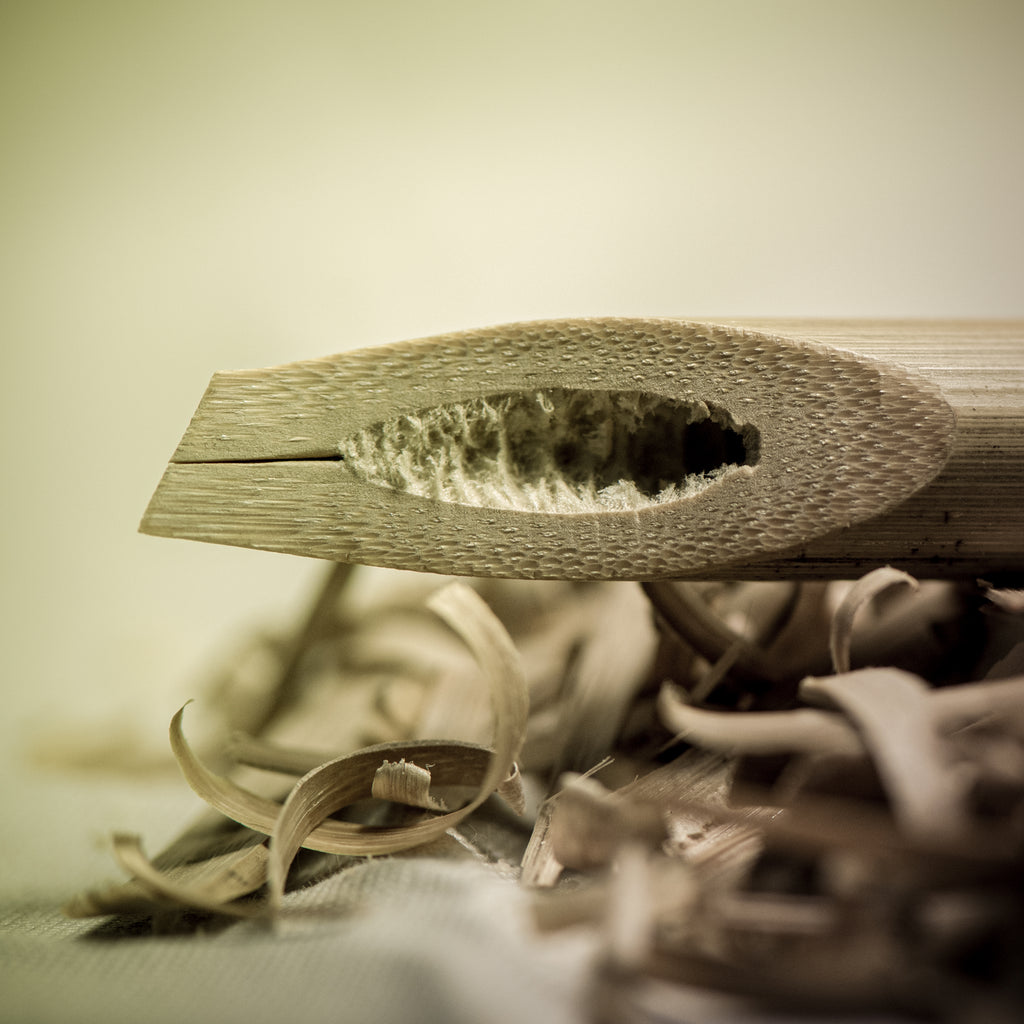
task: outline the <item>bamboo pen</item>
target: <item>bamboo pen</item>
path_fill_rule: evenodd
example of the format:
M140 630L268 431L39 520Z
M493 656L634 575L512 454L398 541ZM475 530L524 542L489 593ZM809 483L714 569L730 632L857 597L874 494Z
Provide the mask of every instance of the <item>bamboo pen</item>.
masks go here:
M527 322L450 334L259 370L216 373L144 514L142 532L361 563L460 575L568 579L847 578L884 563L927 578L1024 572L1024 321L786 321L697 323L671 319L601 318Z

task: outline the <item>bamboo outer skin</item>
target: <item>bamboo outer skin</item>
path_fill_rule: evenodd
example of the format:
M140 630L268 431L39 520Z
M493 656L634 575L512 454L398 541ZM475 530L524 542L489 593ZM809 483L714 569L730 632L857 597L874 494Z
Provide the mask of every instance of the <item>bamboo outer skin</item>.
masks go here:
M141 528L149 533L438 573L568 579L692 579L849 578L885 563L927 579L1024 574L1024 321L723 321L710 324L668 319L601 318L531 322L469 331L253 371L216 373L149 506ZM341 439L388 421L412 422L432 407L471 410L493 397L553 391L654 396L703 408L755 441L755 454L691 496L642 507L556 510L406 492L359 475L338 453Z
M790 339L835 347L903 367L933 384L956 414L956 428L948 460L938 476L890 511L799 546L781 557L751 565L741 578L796 576L850 579L880 564L890 564L922 578L970 578L1024 573L1024 321L838 321L761 320L756 328Z

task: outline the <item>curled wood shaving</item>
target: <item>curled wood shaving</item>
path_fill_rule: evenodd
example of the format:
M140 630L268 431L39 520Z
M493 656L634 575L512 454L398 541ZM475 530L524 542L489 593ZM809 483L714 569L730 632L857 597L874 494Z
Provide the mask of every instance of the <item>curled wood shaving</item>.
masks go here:
M734 675L753 682L778 681L778 666L761 647L736 634L713 613L690 584L657 581L642 584L644 591L663 620L674 631L709 661L714 663L728 653L734 659L732 669Z
M83 918L115 913L144 913L152 911L154 901L218 910L224 904L255 891L264 884L269 853L265 842L168 868L157 868L140 852L131 852L140 845L138 838L127 834L117 834L111 838L115 858L135 877L129 882L89 890L77 895L61 909L69 918ZM147 863L141 873L134 871L136 857L142 857Z
M334 759L334 754L284 746L236 732L227 745L227 754L235 763L298 777ZM472 780L475 772L479 773L491 754L488 748L455 740L439 740L426 745L405 743L381 745L373 749L398 751L409 750L437 751L442 748L465 755L467 779ZM496 792L517 815L525 812L526 800L522 778L518 765L514 762L510 775L498 785ZM391 796L383 798L407 802Z
M312 771L328 770L345 779L337 788L342 803L336 809L370 796L374 775L384 760L398 757L430 764L434 785L479 785L485 778L493 755L488 749L454 741L419 741L415 742L379 744L332 760ZM209 804L237 822L266 835L273 833L282 804L258 795L227 778L214 773L197 758L185 739L181 726L184 707L173 717L170 732L172 748L186 779L193 790ZM415 826L392 828L371 828L339 821L324 821L308 834L302 845L323 852L359 856L391 853L433 839L433 829L424 839L424 831Z
M919 585L916 579L902 571L887 566L871 571L859 579L849 590L842 600L833 617L830 634L830 651L834 673L850 672L850 653L854 621L857 612L885 590L898 585L908 585L917 590Z
M406 827L372 834L364 834L364 853L393 852L438 839L482 804L511 773L524 739L528 712L528 697L525 678L510 636L482 599L464 584L455 583L434 594L427 604L468 644L490 686L493 711L493 749L475 797L461 809ZM279 907L283 894L286 869L297 851L317 829L326 827L325 819L351 802L351 782L347 764L340 769L338 760L312 770L296 784L281 810L273 829L269 870L269 898L272 907Z
M912 579L886 568L849 587L829 628L825 585L778 586L770 595L729 584L649 586L648 592L686 641L665 630L651 666L649 615L632 584L528 589L493 581L445 590L431 602L443 621L417 607L378 606L316 634L317 658L299 658L291 735L326 750L296 749L238 735L230 747L236 762L301 778L285 804L262 797L206 769L184 741L181 711L171 725L172 746L191 785L219 810L273 840L230 853L208 854L263 838L235 825L149 862L135 837L117 837L115 855L134 878L115 889L88 892L68 909L88 914L178 904L249 918L279 909L288 865L300 845L340 854L392 853L448 835L481 857L479 839L499 822L457 823L493 791L522 813L526 801L517 768L527 721L526 683L510 638L478 596L488 593L528 652L527 680L536 697L525 772L538 788L562 765L609 750L600 778L577 778L534 811L534 830L520 869L523 885L551 887L533 895L544 927L588 923L604 937L592 991L602 1019L694 1019L683 1001L642 1017L655 975L772 997L891 1002L905 963L907 1006L928 1004L921 973L936 972L964 950L974 957L1017 941L1024 796L1024 683L1020 620L1006 614L1017 598L992 591L987 615L963 587L927 582L913 600L881 601L870 621L853 620L874 595ZM401 827L375 828L328 816L367 796L406 804ZM430 740L383 743L338 756L364 742L363 707L387 714L389 739L429 734ZM474 739L485 738L493 711L494 747L437 739L455 735L450 706L473 703ZM930 647L919 677L894 670L827 673L855 662L913 664L926 639ZM267 902L236 901L270 879ZM694 695L714 688L716 711L700 707ZM521 850L520 833L505 819L512 842L510 860ZM681 739L690 747L667 764L661 760ZM962 683L971 665L977 670L987 681ZM334 690L348 694L344 708L328 699ZM947 894L954 904L925 916ZM950 651L953 670L936 672ZM877 801L880 779L891 807ZM655 700L652 681L668 679Z
M479 667L474 663L456 664L440 672L423 694L412 734L454 739L477 743L486 743L490 730L491 709L489 695L479 684Z
M865 746L870 750L899 820L911 835L932 841L951 840L967 831L964 776L954 763L951 748L942 741L929 705L930 690L920 678L897 669L866 669L837 676L805 679L800 692L806 699L833 703L843 709L860 728Z
M371 786L371 794L374 798L387 800L410 806L439 811L448 811L444 801L430 794L431 776L430 771L404 759L394 762L385 760L375 773Z
M617 587L613 585L602 588L604 600L595 608L591 628L569 673L569 691L559 727L561 751L555 762L554 776L566 771L585 771L609 753L620 730L624 718L646 678L656 650L658 638L653 624L649 603L636 586Z
M857 733L841 715L819 709L803 708L790 711L736 712L718 712L700 709L688 704L677 687L666 683L659 694L658 707L661 720L678 738L699 747L730 754L823 753L853 755L863 753L864 746Z
M741 649L740 643L734 643L718 660L711 664L706 672L694 685L691 691L691 699L696 703L707 700L737 662Z
M518 764L514 762L509 775L498 785L495 791L514 813L521 816L526 813L527 803L523 780Z
M455 584L436 595L430 606L466 641L490 683L494 712L494 751L452 741L379 745L334 759L312 769L297 784L283 806L207 769L192 752L180 728L184 707L173 718L170 731L171 747L190 786L204 799L231 818L251 828L272 835L269 875L272 904L280 903L286 869L301 845L333 854L368 855L391 853L435 840L471 813L495 790L502 789L516 800L514 759L523 742L528 706L525 682L510 638L480 598L462 584ZM345 806L372 793L374 778L389 756L430 765L434 783L478 786L478 793L466 806L433 819L403 827L375 829L325 819Z
M267 877L268 848L261 844L188 866L194 870L163 871L155 867L143 851L139 836L118 832L113 838L114 855L121 865L153 897L173 905L186 906L232 916L250 918L262 916L264 912L261 904L237 904L230 901L259 889Z

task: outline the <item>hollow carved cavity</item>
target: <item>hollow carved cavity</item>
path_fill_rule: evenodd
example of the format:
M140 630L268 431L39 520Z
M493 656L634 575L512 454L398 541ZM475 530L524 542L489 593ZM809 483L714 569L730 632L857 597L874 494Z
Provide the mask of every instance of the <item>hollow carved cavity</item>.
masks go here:
M341 442L340 452L350 470L367 482L416 495L464 505L555 513L574 513L641 508L694 496L729 472L757 463L759 435L754 426L737 424L726 412L698 401L685 402L639 392L554 389L499 394L431 408L374 425Z

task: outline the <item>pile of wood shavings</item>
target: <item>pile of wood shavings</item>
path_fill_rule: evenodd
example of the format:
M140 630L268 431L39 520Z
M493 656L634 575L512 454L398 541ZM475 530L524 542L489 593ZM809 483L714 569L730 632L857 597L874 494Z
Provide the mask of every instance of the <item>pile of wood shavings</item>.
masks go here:
M82 894L66 908L70 915L170 914L177 905L228 919L289 914L288 891L344 869L356 857L412 851L445 857L467 850L512 872L533 892L538 929L589 928L602 934L606 956L592 983L596 1018L673 1020L678 984L726 990L768 1005L838 1009L890 1008L945 1019L1019 1020L1024 993L1024 593L916 580L889 568L876 570L854 584L588 584L476 581L439 587L436 579L335 568L303 627L287 642L259 640L260 659L238 658L199 708L214 707L234 733L197 754L186 741L181 711L171 725L172 748L189 784L217 810L151 862L135 836L116 836L115 851L131 882Z

